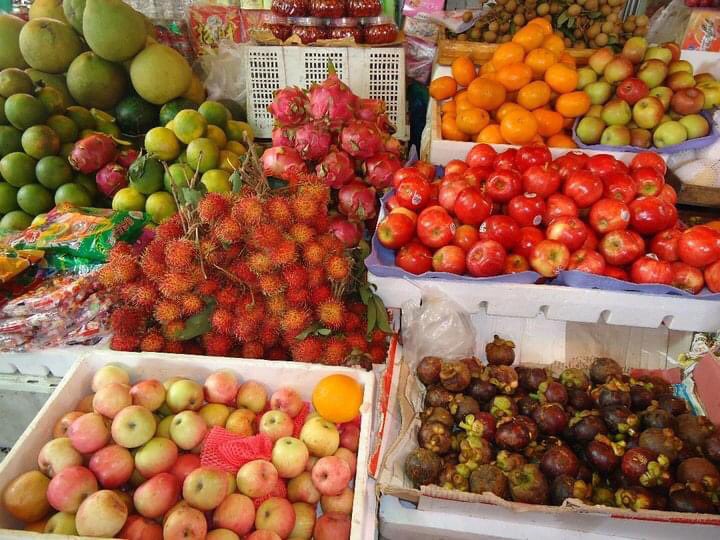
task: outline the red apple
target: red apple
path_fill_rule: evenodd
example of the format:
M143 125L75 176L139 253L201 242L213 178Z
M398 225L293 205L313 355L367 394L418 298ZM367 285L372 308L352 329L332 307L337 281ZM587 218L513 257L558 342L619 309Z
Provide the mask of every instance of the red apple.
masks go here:
M529 264L527 260L524 256L517 254L509 254L506 258L503 273L506 274L510 274L522 272L529 270L530 268Z
M699 269L686 264L682 262L674 262L670 265L673 272L672 286L676 287L694 294L698 294L703 289L705 282L703 272Z
M670 184L665 184L660 192L657 196L661 199L668 203L674 206L677 202L677 194L674 188Z
M454 245L446 245L436 251L432 258L432 266L434 271L439 272L446 272L461 275L465 272L466 266L466 252L461 248Z
M629 276L627 272L623 269L619 267L607 264L606 264L604 272L605 276L624 281L629 281Z
M704 279L707 286L710 291L714 293L720 292L720 261L708 265L704 270Z
M704 94L700 89L693 87L688 88L683 88L676 91L671 98L670 106L672 111L683 116L698 113L702 110L705 100Z
M662 260L669 262L674 262L679 260L678 247L678 241L683 232L678 229L672 228L674 229L668 229L657 234L653 237L650 243L650 251L658 256Z
M517 150L513 148L510 148L498 154L497 155L493 165L493 169L511 169L516 170L515 159L517 154Z
M445 209L440 206L432 206L423 210L418 216L417 229L417 235L420 241L427 246L433 248L441 247L450 243L453 239L456 227L452 218Z
M520 238L513 251L517 254L529 259L532 253L533 248L540 242L545 239L543 232L535 226L525 226L520 228Z
M410 178L420 180L424 180L429 181L430 179L424 175L415 167L404 167L396 171L393 176L393 186L396 190L400 184L404 179Z
M588 233L585 243L580 247L583 249L596 250L599 242L598 238L595 232L590 228L588 228Z
M492 215L483 221L478 230L479 234L479 239L489 239L498 241L507 250L511 249L520 241L520 228L517 223L512 217L505 215Z
M476 226L480 225L490 214L492 209L492 204L482 193L478 188L468 187L459 193L455 202L453 209L455 216L464 224Z
M597 251L586 249L580 249L571 254L569 263L568 270L576 270L595 274L599 275L603 275L605 271L606 265L605 259Z
M406 178L398 185L396 193L399 204L404 207L414 211L419 211L426 207L431 197L431 187L427 180L418 178Z
M500 169L490 174L486 182L486 194L493 202L500 203L506 203L522 193L522 179L517 171L510 169Z
M468 169L469 165L465 161L457 159L453 159L448 162L445 166L445 175L450 174L461 174Z
M616 266L623 266L631 263L643 254L645 250L645 244L641 236L636 232L629 230L618 230L607 233L601 240L599 244L599 252L604 256L607 263Z
M494 240L479 240L468 252L466 258L466 264L468 272L473 276L478 277L486 277L500 274L504 268L506 255L506 251L500 243Z
M449 212L452 211L456 200L461 191L470 186L470 184L464 178L453 175L442 180L440 184L438 195L438 203Z
M424 176L429 180L433 180L436 176L436 170L435 166L430 163L423 161L418 161L412 165Z
M575 203L572 199L561 193L554 193L546 199L546 210L543 219L543 223L546 225L554 219L561 216L579 216L579 211Z
M479 239L478 229L469 225L460 225L456 230L455 235L452 243L466 251L470 249Z
M589 158L586 154L578 151L572 151L557 158L553 163L563 180L567 180L572 172L582 169L587 165Z
M395 263L399 268L416 275L422 274L431 270L432 266L432 253L426 246L416 241L412 241L399 249L395 258Z
M667 171L667 166L665 160L657 153L647 151L645 152L640 152L635 155L630 164L631 170L634 170L645 167L649 167L653 168L664 177Z
M588 158L586 168L594 175L603 179L613 172L627 172L623 170L623 164L611 155L609 154L597 154Z
M542 223L542 219L546 209L545 203L543 199L534 194L526 193L515 197L510 200L507 206L507 214L515 220L521 227L534 225L537 226Z
M602 197L604 187L602 182L599 178L589 171L580 170L572 173L563 186L563 193L574 201L579 208L585 208L589 207Z
M603 195L605 198L616 199L628 204L633 201L637 194L637 186L631 176L625 173L615 172L604 178L604 184Z
M584 222L577 217L569 216L562 216L555 219L547 225L546 234L546 238L550 240L556 240L566 245L569 251L577 251L584 243L588 234L588 230Z
M628 104L633 105L638 101L649 94L649 88L645 82L635 77L629 77L623 81L617 86L616 93L616 97L620 99L625 100Z
M534 247L530 259L531 267L537 272L545 277L556 277L560 271L565 270L568 266L570 257L570 253L566 245L560 242L553 240L543 240Z
M637 168L632 171L632 177L636 183L638 194L641 196L657 196L661 191L665 184L664 175L660 174L654 167L643 167L641 168Z
M672 284L673 278L673 271L669 262L662 261L651 255L646 255L634 261L630 270L630 277L633 282L638 283L666 284L668 285Z
M544 145L534 144L521 147L516 152L514 161L515 167L520 173L523 173L531 167L537 166L541 167L548 163L553 159L550 150Z
M589 221L594 230L601 234L616 230L622 230L627 228L630 222L630 214L628 206L619 199L605 198L596 202L591 208L589 215Z
M466 160L467 164L471 167L477 166L491 168L493 165L496 158L497 154L493 147L488 144L477 144L467 153Z
M541 165L533 165L527 168L523 174L523 188L526 193L534 193L540 197L546 198L559 190L562 180L559 173L552 167L547 164Z
M410 241L413 237L415 233L415 225L411 219L405 215L395 212L388 215L378 224L377 229L378 239L383 246L390 249L398 249Z
M720 234L710 227L699 225L690 228L683 232L678 241L678 254L680 259L687 264L700 268L715 263L720 257ZM707 276L705 276L706 282L708 281Z
M657 197L641 197L629 204L631 227L642 235L646 236L653 235L670 227L672 227L677 219L677 213L674 207Z
M462 173L462 178L471 186L483 189L484 183L493 171L490 167L470 167Z

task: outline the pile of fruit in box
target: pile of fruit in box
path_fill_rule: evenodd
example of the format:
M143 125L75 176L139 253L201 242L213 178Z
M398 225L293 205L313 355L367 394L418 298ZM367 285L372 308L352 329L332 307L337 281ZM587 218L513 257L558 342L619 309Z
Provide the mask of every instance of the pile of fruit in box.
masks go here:
M637 37L627 41L620 55L616 55L608 48L598 50L589 59L589 66L580 69L578 86L589 96L592 105L579 122L575 130L577 138L586 145L633 146L643 148L655 147L663 148L706 136L711 132L710 121L699 113L720 106L720 85L710 73L694 73L693 67L688 61L680 59L681 51L675 43L667 43L662 46L649 46L645 38Z
M286 386L269 395L265 387L254 380L240 382L230 370L211 373L203 384L178 376L162 382L150 378L131 384L128 372L111 364L95 372L91 393L80 400L75 409L59 418L37 458L37 468L12 479L2 494L2 507L30 531L81 536L139 538L277 539L290 537L341 540L350 536L354 492L351 486L355 473L360 432L357 422L363 387L345 375L331 375L319 381L312 393L313 413L296 390Z
M486 277L532 270L549 279L566 270L576 270L632 282L670 285L697 294L706 286L712 293L720 290L720 222L685 228L678 219L675 190L665 182L666 163L656 154L647 151L636 154L629 166L607 154L588 156L579 151L571 152L552 160L549 150L543 146L527 146L498 153L490 145L480 144L470 150L465 161L453 160L445 167L443 179L435 180L435 168L423 162L398 170L394 176L395 193L385 202L389 213L378 225L377 236L381 244L396 251L395 265L416 275L431 271Z
M515 359L514 343L497 337L486 346L488 366L473 357L452 362L436 357L424 357L417 366L417 377L426 387L422 424L417 434L419 447L410 453L405 462L405 473L415 486L432 485L480 494L488 493L519 503L561 505L567 498L578 499L585 503L640 510L648 509L717 514L720 491L720 434L706 417L691 415L684 400L673 395L671 385L656 377L636 379L624 374L620 366L611 358L596 358L588 369L567 368L555 378L547 369L512 365Z

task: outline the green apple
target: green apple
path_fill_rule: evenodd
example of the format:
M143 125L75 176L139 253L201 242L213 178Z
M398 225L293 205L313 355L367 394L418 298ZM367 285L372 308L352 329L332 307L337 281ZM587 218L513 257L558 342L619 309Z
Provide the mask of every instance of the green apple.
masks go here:
M607 64L603 73L604 79L611 84L616 84L632 76L634 71L633 63L627 58L623 56L617 56Z
M658 46L653 46L648 48L645 54L643 59L646 61L652 59L656 59L661 61L666 64L669 64L672 60L672 51L664 47Z
M596 81L598 77L596 72L592 68L585 66L577 70L578 76L578 83L576 89L581 90L587 86L587 85Z
M685 60L678 60L670 62L668 66L668 73L669 75L674 73L683 71L691 74L692 75L694 71L693 67L691 63Z
M679 71L668 75L666 79L665 84L675 92L681 89L686 88L690 88L694 87L696 83L693 75L687 72L683 71Z
M686 128L688 139L692 139L706 136L710 131L710 126L707 120L701 114L691 114L680 118L679 123L683 125Z
M662 84L667 75L667 68L666 64L659 60L655 59L651 59L642 63L639 68L636 76L645 82L649 89L652 89Z
M704 98L704 102L703 109L711 109L720 105L720 82L714 81L705 81L698 84L697 88L702 91Z
M706 82L712 82L716 81L715 77L711 74L706 72L702 72L702 73L695 74L696 83L698 84Z
M603 105L609 100L612 95L613 89L611 85L606 81L602 80L600 81L592 82L585 86L583 90L589 96L592 105Z
M204 394L202 385L190 379L182 379L173 383L167 391L166 397L166 401L171 411L175 413L185 410L198 410L202 407L204 400Z
M686 141L688 137L688 133L684 125L677 121L669 121L658 126L653 135L653 140L655 147L662 148L679 144Z
M648 43L644 36L634 36L627 40L624 46L623 45L622 55L628 58L633 64L637 64L641 63L648 47Z
M600 142L603 131L606 127L605 123L602 119L595 117L588 117L586 116L580 120L576 128L576 134L583 144L587 144L589 145L596 144Z
M601 104L595 104L590 107L588 111L585 115L585 117L590 117L601 118L602 111L603 107Z
M632 113L633 119L639 128L648 129L652 129L659 125L665 112L662 102L657 98L652 96L648 96L638 101L634 106Z
M629 145L631 140L631 134L629 128L623 125L614 125L606 127L602 134L600 144L611 146L622 146Z
M663 105L665 111L669 110L670 103L673 95L673 91L669 88L665 86L658 86L650 90L649 95L655 97L659 99Z
M601 116L602 120L609 126L616 125L625 125L631 121L632 117L632 112L628 103L623 100L613 99L604 106Z
M602 75L606 66L615 56L613 51L607 46L596 51L589 57L588 62L589 66L599 75Z

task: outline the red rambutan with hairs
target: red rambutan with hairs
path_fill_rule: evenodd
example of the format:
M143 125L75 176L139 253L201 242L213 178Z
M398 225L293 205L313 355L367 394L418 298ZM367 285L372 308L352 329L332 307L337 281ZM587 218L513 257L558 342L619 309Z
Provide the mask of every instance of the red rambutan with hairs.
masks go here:
M211 325L214 331L226 335L231 335L233 332L234 323L236 318L231 310L221 307L219 307L214 310L211 320Z
M318 232L311 226L307 224L303 223L296 223L290 226L289 233L290 235L297 243L302 244L309 242L315 238Z
M280 322L278 318L270 316L272 317L266 317L262 324L258 333L258 340L266 347L274 346L277 342L280 334Z
M371 335L371 342L374 343L386 343L388 334L387 334L381 330L377 329L374 329Z
M163 347L163 352L168 353L176 354L180 354L184 352L183 342L177 341L171 341L165 340L164 349Z
M351 265L348 258L340 255L332 255L327 259L326 267L327 275L331 280L339 282L343 281L349 277L351 269Z
M280 276L276 273L270 273L268 274L264 274L259 277L258 282L259 287L262 293L267 296L276 295L282 293L286 288L286 284Z
M320 266L313 266L308 269L308 281L307 283L308 287L314 288L322 286L327 284L327 277L324 269Z
M223 307L231 309L235 307L239 300L241 296L239 289L233 286L227 286L222 288L216 293L215 297L218 304Z
M116 334L112 336L110 343L110 347L112 350L128 352L134 352L138 350L141 339L138 335Z
M318 241L328 254L335 255L342 255L344 251L345 247L343 243L332 233L326 233L318 236Z
M198 252L195 244L190 240L182 238L168 241L165 246L165 260L167 265L173 270L177 270L182 271L196 264Z
M323 341L318 337L314 336L310 336L302 340L297 340L291 347L291 354L294 361L297 361L309 363L315 363L319 361L323 352Z
M275 249L278 244L283 240L283 234L279 227L273 224L264 223L266 224L260 224L253 228L248 234L247 243L252 247L258 249L263 249L267 251L271 251Z
M361 330L365 325L365 321L362 317L351 311L346 310L345 314L344 319L343 331L347 333L357 332Z
M115 334L130 335L138 335L145 331L145 327L147 323L146 316L139 310L128 307L117 307L112 312L110 316L110 326Z
M307 311L297 308L289 308L281 315L281 328L285 336L291 339L308 327L311 321L310 315Z
M293 215L291 205L286 197L278 196L274 196L269 198L266 204L266 209L271 220L285 227L289 226L293 220Z
M178 341L185 329L185 325L184 321L176 320L171 322L164 326L163 331L165 338L174 341Z
M321 358L323 364L337 366L343 364L350 352L350 348L347 342L343 338L337 337L331 337L326 340L323 352Z
M371 344L368 351L372 359L372 364L381 364L386 362L387 356L387 346L377 343L373 343L375 344Z
M325 255L325 251L319 243L314 241L306 243L303 247L303 257L305 261L308 265L314 266L323 264Z
M304 267L298 264L294 264L287 267L282 270L282 275L287 284L290 289L297 288L302 288L306 286L308 277L308 272Z
M219 193L207 193L199 203L197 208L199 217L202 222L208 224L212 224L226 216L230 208L230 203L227 197Z
M297 255L296 243L291 240L282 240L270 253L270 257L273 263L277 266L286 266L296 261Z
M367 311L367 306L361 302L352 302L347 305L349 311L358 315L363 318L365 318Z
M168 299L158 300L155 306L154 313L154 317L160 324L164 325L181 318L182 314L182 309L175 301Z
M200 252L203 260L210 265L215 265L220 266L224 264L226 252L221 244L217 241L213 239L202 239L200 242Z
M321 233L328 231L330 226L330 220L327 214L326 206L322 206L320 211L313 221L313 224L317 231Z
M307 305L309 302L309 294L307 289L301 288L289 288L285 295L289 304L293 306L300 307Z
M170 218L157 227L155 229L156 238L163 240L170 240L182 237L184 233L180 216L176 214L176 215Z
M312 223L314 217L320 213L320 204L312 195L301 193L294 196L291 200L293 214L298 221L303 222Z
M242 299L237 304L235 312L238 317L247 318L259 325L266 317L266 304L262 297L258 295L253 296L249 295L244 295Z
M252 272L258 275L272 271L273 267L273 264L269 256L265 253L260 251L250 253L247 257L247 262L248 266Z
M263 220L265 210L262 201L255 195L241 195L232 206L231 211L231 216L238 222L247 227L255 226Z
M233 342L231 338L225 335L215 332L210 332L202 336L203 345L205 349L205 354L212 356L227 356L233 346Z
M310 301L313 305L317 306L326 301L332 298L332 291L329 286L325 285L321 285L310 289L309 293Z
M337 330L341 329L343 327L345 312L345 308L342 302L334 298L330 298L319 304L316 309L316 314L319 320L325 327Z
M142 280L126 284L120 291L121 297L129 304L146 312L151 311L157 299L158 293L154 285L148 280Z
M140 343L140 350L144 352L160 352L164 349L165 345L165 339L158 331L153 329L149 331L142 339Z
M133 257L136 255L132 246L126 242L119 241L112 247L108 253L108 260L112 260L116 257L121 256L128 256Z
M211 278L203 280L198 286L197 291L201 296L213 296L220 288L220 284L218 281Z
M253 320L249 318L239 317L235 317L235 318L232 330L232 334L239 342L247 342L257 340L257 334L258 324Z
M148 244L143 253L140 264L143 274L148 278L156 282L161 280L167 270L166 266L164 253L166 242L157 238Z
M267 360L282 361L289 359L287 351L280 347L276 346L269 349L263 355Z
M253 273L248 264L244 260L236 259L227 269L227 271L240 281L248 285L253 285L257 284L257 276Z
M243 230L240 224L236 220L231 217L225 217L215 224L213 231L215 238L224 245L230 245L242 239L243 235Z
M201 297L196 294L191 293L187 293L179 297L179 305L181 306L182 314L185 316L189 316L194 315L198 313L204 309L205 305Z
M264 348L260 342L254 341L250 342L242 343L241 351L241 355L243 358L258 359L263 358Z
M192 290L199 280L199 275L193 272L167 272L159 282L159 288L161 293L168 298L173 298L178 295Z
M266 304L268 312L275 316L281 316L285 311L287 307L287 303L286 298L283 294L270 295L266 300Z
M115 287L129 283L134 280L139 276L139 268L134 257L126 255L118 255L104 265L98 275L98 279L102 285L110 288Z
M369 343L364 335L357 333L352 333L345 336L346 341L351 350L354 349L364 353L368 351L369 347Z
M195 340L187 340L189 341L179 342L177 343L181 345L183 353L193 355L203 355L204 351L203 347Z

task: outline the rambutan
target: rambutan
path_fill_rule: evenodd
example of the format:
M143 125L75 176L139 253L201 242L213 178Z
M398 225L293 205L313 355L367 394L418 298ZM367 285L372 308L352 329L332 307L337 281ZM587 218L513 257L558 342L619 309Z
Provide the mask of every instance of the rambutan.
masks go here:
M257 277L251 270L248 264L243 260L237 258L227 269L227 271L240 281L248 285L253 285L257 283Z
M139 336L126 334L116 334L112 336L110 343L110 349L118 351L133 352L137 351L141 341Z
M292 208L293 214L298 221L303 222L311 223L320 210L320 204L313 196L306 194L297 194L291 199L292 203Z
M327 214L327 210L325 206L321 206L320 210L313 221L313 225L319 233L327 232L330 228L331 223L329 218Z
M298 190L301 195L310 197L311 198L321 205L327 205L330 197L330 188L323 182L317 181L319 182L312 182L302 185Z
M235 317L233 313L230 309L219 307L215 309L211 318L211 325L213 330L221 334L228 335L232 334Z
M313 288L328 284L327 283L327 277L324 268L318 266L314 266L308 269L308 281L307 286Z
M279 225L287 227L293 222L293 215L290 203L289 203L287 198L280 196L275 196L270 198L269 198L266 204L266 210L271 220Z
M166 270L165 255L164 253L166 242L158 238L148 244L143 253L140 264L143 274L148 278L156 282L161 280L164 275Z
M325 253L322 247L319 243L315 241L311 241L304 244L303 251L303 257L306 263L311 266L316 265L314 266L323 264Z
M182 238L181 239L171 240L166 243L165 248L165 260L167 265L173 270L182 271L196 263L198 251L195 244L190 240Z
M364 318L367 313L367 307L364 303L360 302L352 302L347 305L349 311L358 315Z
M164 325L181 318L182 314L182 309L175 301L167 299L164 299L157 301L154 311L154 317L160 324Z
M252 272L258 275L270 272L273 268L273 264L269 256L265 253L260 251L250 253L247 257L247 262L248 266Z
M182 320L171 321L171 322L164 326L164 334L165 338L172 341L176 341L180 340L181 336L185 329L185 324Z
M309 294L307 289L301 288L290 288L286 293L286 297L289 304L293 306L299 307L307 305L309 302Z
M179 238L184 235L184 231L180 217L177 213L176 215L167 220L157 227L155 229L156 238L163 240L170 240Z
M279 243L283 240L283 235L281 229L277 226L273 224L259 224L250 231L246 242L252 247L258 249L263 249L269 251L274 250Z
M142 339L140 343L140 350L144 352L161 352L164 348L165 344L165 340L161 334L156 330L150 330Z
M270 253L270 257L273 263L277 266L286 266L294 262L297 258L297 254L296 243L291 240L283 240L276 245L274 249Z
M323 341L319 337L313 336L309 336L302 340L298 340L291 346L291 354L294 361L297 361L309 363L315 363L319 361L323 352Z
M210 278L204 280L198 285L197 292L202 296L211 296L215 294L219 290L220 286L219 281Z
M232 339L225 335L215 332L210 332L202 336L203 344L205 348L205 354L212 356L227 356L233 345Z
M236 220L231 217L224 217L213 226L213 232L216 239L221 243L225 245L230 245L242 239L243 235L243 231L241 225Z
M337 366L343 364L350 352L349 344L343 338L337 337L331 337L326 340L323 352L321 358L323 364Z
M295 223L290 227L289 231L290 235L297 243L302 244L309 242L315 238L318 232L311 226L307 224L303 223Z
M111 260L119 256L129 256L134 257L135 253L131 244L122 241L118 241L108 252L108 260Z
M316 314L319 320L325 327L337 330L343 327L345 312L344 304L340 301L334 298L330 298L319 304L316 309Z
M332 292L329 286L325 285L321 285L310 289L309 293L310 301L313 305L317 306L326 301L332 298Z
M223 307L227 308L232 309L239 300L241 296L241 294L238 288L231 286L227 286L222 288L216 293L215 297L218 304Z
M277 346L269 349L263 355L265 359L276 361L281 361L288 360L288 356L287 351L282 348Z
M111 288L129 283L137 278L140 272L135 258L128 255L118 255L104 265L98 275L98 279L102 285Z
M241 195L232 206L231 211L231 216L238 222L247 227L254 226L261 222L264 216L265 212L262 202L256 195Z
M287 267L282 270L282 275L289 288L302 288L306 287L308 274L306 268L298 264L294 264Z
M339 282L344 281L350 275L351 265L349 260L347 257L340 255L332 255L327 259L326 267L327 275L331 280Z
M318 241L328 254L335 255L342 255L345 247L342 241L336 236L332 233L326 233L318 236Z
M363 318L350 310L346 310L344 320L343 331L346 333L350 333L360 331L363 329L365 322Z
M227 197L219 193L207 193L199 203L197 207L199 217L202 222L208 224L212 224L226 216L230 208L230 203Z
M247 342L257 340L257 334L258 324L254 321L248 318L236 317L235 318L232 330L232 334L239 342Z
M289 338L293 338L308 327L311 321L310 315L307 311L297 308L289 308L281 315L281 328L284 334Z
M270 273L268 274L264 274L259 277L258 282L259 287L262 293L267 296L273 295L277 295L285 290L286 285L282 278L276 273Z
M165 297L172 298L183 293L188 292L199 282L199 274L191 271L192 272L167 272L160 281L159 286L160 291Z
M271 296L267 297L266 302L268 312L276 316L280 316L284 313L287 308L287 304L286 297L282 294L276 294Z
M203 355L204 353L203 347L195 340L190 340L182 342L177 342L182 345L182 351L184 354L195 355Z
M149 280L142 280L126 284L120 291L123 299L129 304L145 311L150 311L155 304L158 294L154 285Z
M194 315L198 313L204 309L205 305L201 297L196 294L191 293L187 293L180 296L179 299L179 303L183 316L189 316Z
M386 343L388 334L387 334L381 330L377 329L376 329L372 331L371 338L371 342L374 343Z
M177 341L171 341L165 340L163 351L165 353L180 354L184 352L183 342Z
M370 345L368 352L372 359L372 364L380 364L385 363L387 356L387 347L378 343L375 343Z
M238 303L236 307L235 312L238 317L249 319L256 324L260 324L264 320L267 315L266 310L266 305L262 297L258 296L245 295Z
M202 239L200 243L200 253L203 260L211 266L220 266L224 264L225 258L225 251L220 243L214 239Z
M241 350L241 355L243 358L258 359L263 357L264 348L262 344L256 341L249 342L243 343Z
M266 347L271 347L277 343L280 331L280 323L278 318L272 317L267 317L263 322L258 334L259 341Z
M119 307L114 309L110 317L110 327L115 334L130 335L137 335L141 333L145 330L146 322L146 316L139 310L128 307Z
M363 353L367 352L369 348L369 344L366 338L363 334L357 333L350 334L346 334L345 339L349 346L351 350L355 350L359 351Z

